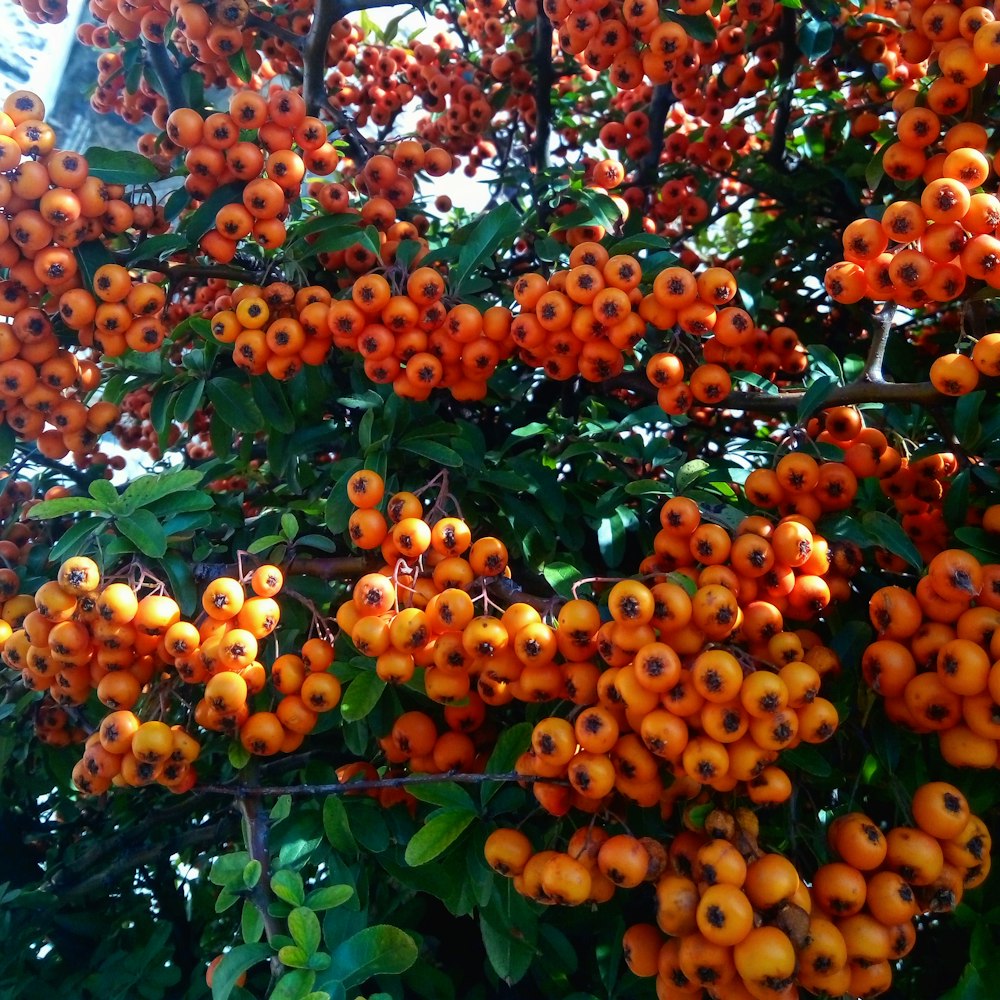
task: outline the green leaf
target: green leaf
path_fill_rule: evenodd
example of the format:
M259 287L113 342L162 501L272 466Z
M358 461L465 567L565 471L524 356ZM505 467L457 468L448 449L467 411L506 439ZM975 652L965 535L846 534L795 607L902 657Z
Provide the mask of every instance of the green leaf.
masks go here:
M353 225L331 229L309 243L299 259L303 261L317 256L322 253L330 253L340 250L346 250L360 242L368 249L372 250L370 237L367 230L361 230L357 218Z
M121 499L117 490L110 482L104 479L96 479L89 484L88 491L91 497L106 510L113 511L117 509L122 509Z
M107 518L92 516L79 520L65 531L53 545L48 553L49 562L56 563L70 555L83 553L89 548L93 535L107 527Z
M360 674L346 687L341 703L341 713L344 720L350 722L355 722L366 717L374 708L383 694L387 685L372 671Z
M309 956L317 951L321 940L321 929L319 920L314 911L306 906L297 906L288 916L289 931L296 944Z
M222 418L228 426L236 430L246 432L254 432L264 429L264 419L258 407L251 397L245 384L241 385L232 379L219 377L207 382L208 395L218 416Z
M309 956L302 947L295 945L287 945L281 947L278 951L278 957L280 962L286 966L300 969L308 966Z
M205 381L201 379L192 379L186 383L178 393L174 409L174 418L183 423L188 422L197 410L201 402L205 389Z
M833 44L834 38L834 26L830 21L817 19L811 13L807 13L802 19L798 34L798 43L803 55L810 61L818 60L829 52Z
M634 255L646 250L656 250L667 251L673 258L674 264L680 259L672 253L674 244L664 237L653 234L638 234L618 241L608 252L612 255Z
M270 957L272 950L267 943L251 943L237 946L225 953L213 975L212 994L213 1000L227 1000L236 984L237 979L251 967Z
M423 785L413 785L409 787L410 793L419 800L433 805L463 809L474 809L475 805L470 795L460 784L452 781L444 781Z
M701 42L710 43L716 40L717 32L714 24L707 14L691 15L682 14L669 10L664 10L663 13L666 19L674 21L682 25L689 37Z
M292 799L290 794L280 795L270 812L269 817L272 824L276 824L287 818L291 812L291 805Z
M66 497L43 501L30 508L29 515L32 519L45 520L85 511L100 511L104 509L102 505L94 500L83 497Z
M598 523L597 534L598 546L606 565L610 568L615 568L619 566L624 555L625 545L625 526L617 510L608 515Z
M10 461L14 452L16 441L16 437L12 428L6 422L0 425L0 466L6 466Z
M437 857L453 844L476 818L476 813L467 809L443 808L433 812L423 825L411 838L406 848L404 857L407 864L414 867L425 864Z
M201 483L203 476L201 472L193 470L178 469L160 473L141 476L130 483L120 498L126 510L131 511L141 507L145 507L170 494L193 490Z
M797 419L800 424L804 424L817 410L821 408L834 389L838 386L836 380L827 374L821 374L807 387L797 408Z
M243 904L241 915L241 934L245 943L254 943L260 941L264 931L263 917L255 904L248 899Z
M975 451L981 440L983 431L980 415L980 409L986 397L986 390L979 390L960 397L956 402L954 420L955 432L960 444L968 451Z
M250 82L253 74L245 50L242 48L228 58L228 63L230 68L238 79L245 84Z
M91 240L83 243L74 249L73 253L77 261L83 286L92 289L94 276L98 268L104 265L115 261L114 256L101 240Z
M154 558L160 558L166 553L167 545L166 535L156 517L147 510L141 508L131 513L115 518L115 524L119 532L133 543L141 554Z
M567 563L556 562L545 565L542 569L543 575L546 581L555 593L561 597L568 599L572 597L572 588L574 583L581 578L581 573L576 567Z
M354 854L357 850L357 845L350 827L347 811L342 801L335 795L329 795L323 803L323 825L326 838L334 849L343 854Z
M464 284L505 244L512 241L522 228L522 221L516 208L511 202L506 202L497 209L486 214L460 232L465 238L461 240L462 250L459 262L450 280L452 296L461 296Z
M400 450L428 459L436 464L459 469L464 464L461 456L453 449L434 441L425 439L416 438L400 442Z
M227 754L230 765L237 771L242 770L249 762L251 758L251 754L239 743L233 742L229 747Z
M758 389L769 395L777 395L779 391L777 386L769 379L756 373L744 371L733 371L730 376L734 382L740 382Z
M946 522L953 530L964 525L969 505L970 496L971 472L967 467L957 474L948 486L948 491L943 504L943 511Z
M886 152L896 142L889 142L884 144L870 160L865 170L865 180L868 187L873 191L877 189L884 175L884 167L883 165Z
M412 966L417 958L417 947L413 939L401 929L390 925L379 924L365 928L339 945L332 954L332 964L326 976L317 984L322 988L329 982L341 981L348 988L364 982L373 976L402 973Z
M190 245L198 242L215 224L215 218L219 210L226 205L234 202L241 203L245 182L239 181L234 181L217 188L186 220L181 230L182 234L186 237Z
M161 262L179 251L187 249L190 245L187 237L174 233L168 233L146 238L139 243L131 253L128 260L131 265L137 262Z
M919 552L900 524L887 514L873 511L863 515L861 521L863 529L873 543L902 558L917 570L923 569L923 561Z
M510 880L503 880L503 885L488 905L480 913L480 928L485 949L491 965L498 976L511 985L523 978L535 957L538 931L538 919L528 903L514 891Z
M112 184L133 185L141 185L160 180L161 174L152 161L142 154L119 149L109 149L91 145L84 154L88 164L90 174Z
M308 894L304 904L314 911L321 911L339 907L353 897L354 889L348 885L336 885L314 890Z
M269 1000L303 1000L311 992L315 982L315 973L307 970L295 970L284 975L278 982L269 996Z
M193 615L197 606L197 591L190 561L176 551L168 550L161 558L160 562L168 578L171 591L183 614L189 616Z
M244 867L243 876L244 885L248 888L253 888L259 882L262 872L262 865L259 860L253 859Z
M293 906L301 906L305 898L304 886L302 876L297 872L284 868L275 872L271 879L270 886L271 890L277 897Z
M825 754L816 747L801 743L797 748L783 752L781 758L783 767L789 766L798 769L816 777L825 778L833 774L833 767Z
M532 724L528 722L520 722L501 731L485 769L486 774L504 774L512 771L517 760L528 748L531 740ZM503 786L501 782L484 782L481 786L480 798L484 806Z
M683 464L675 473L675 486L678 493L682 492L704 475L709 468L709 463L703 459L694 459Z
M263 415L267 425L274 428L282 433L289 434L295 430L295 418L290 408L287 395L283 384L268 374L251 378L251 390L253 398Z

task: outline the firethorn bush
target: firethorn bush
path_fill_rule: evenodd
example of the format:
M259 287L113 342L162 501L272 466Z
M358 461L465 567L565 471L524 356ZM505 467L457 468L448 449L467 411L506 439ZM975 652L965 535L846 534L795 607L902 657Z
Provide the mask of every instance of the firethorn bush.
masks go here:
M974 3L802 0L441 0L435 8L325 0L275 5L248 0L92 1L76 36L94 52L91 110L137 126L135 149L73 148L35 93L0 94L0 996L127 1000L465 1000L759 1000L992 997L1000 923L990 859L1000 808L1000 106L1000 10ZM39 26L66 18L63 0L16 0Z

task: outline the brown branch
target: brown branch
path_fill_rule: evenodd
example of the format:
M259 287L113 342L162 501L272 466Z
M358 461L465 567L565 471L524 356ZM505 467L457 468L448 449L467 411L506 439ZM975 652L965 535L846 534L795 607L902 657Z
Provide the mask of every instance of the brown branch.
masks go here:
M231 795L242 801L246 798L289 795L294 797L349 794L393 788L449 782L464 784L481 784L489 782L523 782L527 783L544 782L563 785L568 783L563 779L509 772L494 774L472 773L458 773L450 771L437 774L420 774L386 778L321 784L301 784L278 786L206 785L198 786L197 791L201 793Z
M261 866L260 878L249 892L249 898L260 913L268 942L272 942L282 931L276 919L270 912L270 891L269 816L261 811L259 796L244 795L234 795L243 819L245 844L251 859L257 861ZM272 980L281 974L281 964L276 955L270 959Z
M343 557L327 557L308 559L296 558L288 565L288 573L306 575L326 580L355 577L372 569L376 562L363 556L347 556Z

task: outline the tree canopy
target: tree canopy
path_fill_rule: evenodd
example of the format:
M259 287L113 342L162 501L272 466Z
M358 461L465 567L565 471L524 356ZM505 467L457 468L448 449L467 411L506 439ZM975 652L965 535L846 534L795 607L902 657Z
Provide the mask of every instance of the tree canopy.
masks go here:
M342 0L92 1L77 38L96 51L91 108L143 129L136 149L66 149L35 93L5 94L0 115L0 894L0 991L6 997L364 1000L896 997L986 998L1000 919L988 882L1000 732L1000 244L999 25L992 7L942 2L775 0L443 0L435 8ZM20 0L41 26L66 17L64 0Z

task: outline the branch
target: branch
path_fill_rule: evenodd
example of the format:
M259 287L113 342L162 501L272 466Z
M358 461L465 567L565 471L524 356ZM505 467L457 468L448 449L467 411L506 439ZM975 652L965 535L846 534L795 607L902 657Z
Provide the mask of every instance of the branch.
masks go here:
M823 408L864 403L911 403L930 405L944 398L930 382L910 383L893 383L873 380L863 381L859 380L835 389L823 400ZM775 394L768 394L756 392L733 392L718 402L706 404L715 408L743 410L771 414L786 412L796 409L806 394L806 390L794 390Z
M158 79L168 103L168 111L172 112L178 108L185 107L188 103L181 85L181 70L171 58L163 42L154 42L143 38L143 44L149 64Z
M172 837L168 842L118 852L106 867L75 884L60 883L57 887L53 881L48 886L56 892L61 903L80 898L94 899L106 896L120 875L134 870L144 864L170 857L184 847L217 846L226 839L224 821L213 825L198 827Z
M200 793L230 795L237 797L242 804L244 799L286 795L295 797L327 795L341 795L418 785L452 782L463 784L482 784L488 782L522 782L526 783L545 782L563 785L568 783L563 779L509 772L494 774L449 772L437 774L420 774L386 778L321 784L272 786L216 785L202 785L197 788Z
M294 558L288 567L289 574L298 574L310 576L325 580L354 577L369 571L375 563L363 556L346 556L344 557L329 557L309 559Z
M249 14L246 20L246 26L255 28L262 34L267 35L285 42L300 52L304 49L304 37L294 32L289 29L270 20L266 20L254 14Z
M884 357L896 310L896 302L887 302L877 317L878 322L870 344L865 364L858 381L867 381L875 383L883 383L883 373Z
M271 943L282 932L276 919L269 911L270 897L269 817L260 810L259 796L238 795L236 798L244 823L245 844L251 859L259 862L261 866L261 876L249 893L249 897L261 916L268 942ZM271 958L272 979L281 974L281 964L276 955Z
M312 24L302 46L303 60L303 77L302 90L308 114L318 116L321 110L329 114L344 135L353 158L359 164L365 163L371 154L367 142L355 124L341 109L331 106L326 85L327 47L332 30L337 21L358 8L342 0L317 0ZM380 3L376 1L363 5L367 8L378 6L396 6L396 3Z
M649 111L648 136L652 147L640 161L637 173L637 183L643 188L655 182L663 148L667 115L675 100L671 84L657 84L654 89Z
M544 170L548 164L549 143L551 130L551 93L555 78L552 56L553 33L552 22L540 8L536 18L536 35L534 53L536 74L534 91L536 110L535 137L531 151L531 164L537 174Z
M793 74L799 55L799 50L795 40L796 18L795 11L791 8L785 8L782 12L782 18L779 31L782 45L782 53L779 65L779 79L783 82L774 120L772 142L764 160L778 170L785 170L784 157L787 141L787 131L790 123L792 100L794 89L792 81Z
M303 58L303 96L306 102L307 114L316 115L319 109L327 105L327 94L325 82L327 63L327 46L334 25L347 13L346 6L338 0L317 0L313 22L302 46Z

